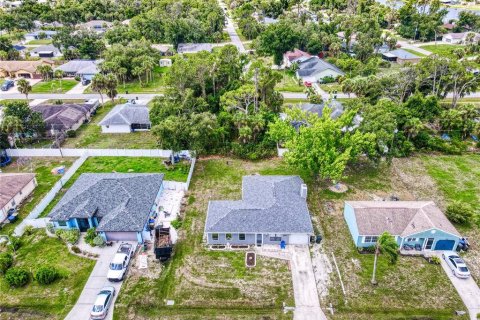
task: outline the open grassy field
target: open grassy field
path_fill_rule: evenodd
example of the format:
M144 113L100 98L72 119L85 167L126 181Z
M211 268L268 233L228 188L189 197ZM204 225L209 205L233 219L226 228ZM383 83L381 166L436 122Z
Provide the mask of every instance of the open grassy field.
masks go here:
M32 40L27 43L29 45L43 45L50 44L52 43L52 39L39 39L35 40Z
M65 148L96 148L100 149L104 148L137 149L150 149L157 148L158 144L153 134L149 131L144 132L124 133L105 134L101 132L101 128L98 124L108 113L113 108L116 103L122 103L125 101L118 100L114 103L108 102L98 108L95 116L93 116L90 122L81 126L76 133L76 137L72 138L67 138L61 146Z
M167 67L162 67L156 66L153 72L153 80L147 83L146 83L142 79L142 83L137 79L125 83L125 85L121 83L117 86L117 91L120 93L164 93L164 80L166 72L170 69Z
M78 83L76 80L62 79L64 80L54 79L52 80L46 81L42 81L34 85L33 85L31 93L64 93L72 89Z
M440 56L447 57L454 57L453 51L456 49L461 48L465 48L464 46L460 45L439 44L435 45L423 45L419 47L423 49L424 49Z
M63 319L75 303L83 288L94 265L95 261L80 257L69 253L65 244L58 239L48 237L42 229L22 237L22 245L16 254L14 266L23 267L35 274L38 268L46 265L56 267L62 277L49 285L41 285L32 279L25 287L12 289L8 285L2 276L0 280L0 304L1 308L0 319L23 319L27 320L48 319Z
M303 85L299 84L298 79L296 79L294 74L288 71L283 71L281 72L283 76L281 81L276 85L275 89L282 92L303 92L305 91L305 87Z
M326 84L320 84L320 88L326 92L328 93L332 93L335 91L338 93L342 93L342 87L340 84L336 83L330 83Z
M163 158L143 157L89 157L70 179L52 201L41 214L42 217L47 216L48 214L63 196L70 187L82 173L110 173L114 172L123 173L164 173L165 175L164 180L186 182L190 167L188 162L182 162L168 168L163 164Z
M7 224L4 228L0 230L0 234L7 234L12 231L16 225L32 211L32 210L60 178L62 176L51 174L51 170L56 167L62 165L69 168L74 160L71 158L16 158L9 166L1 168L4 173L16 173L21 172L25 173L34 172L36 175L37 185L30 197L26 199L24 203L20 206L18 218L16 222L12 224Z
M406 48L402 48L402 49L415 55L419 57L425 57L426 55L418 51L412 49Z
M266 161L254 163L228 159L198 161L188 196L188 202L174 255L170 261L164 266L159 278L150 278L139 276L131 276L125 282L116 304L114 319L271 319L291 319L291 314L283 314L282 303L293 306L293 292L290 272L286 263L282 261L258 256L256 268L247 269L244 262L245 252L207 251L202 244L202 236L208 199L239 199L241 195L241 179L243 175L257 173L267 169L276 170L277 161ZM175 300L175 306L165 306L165 299ZM154 265L155 269L161 265Z

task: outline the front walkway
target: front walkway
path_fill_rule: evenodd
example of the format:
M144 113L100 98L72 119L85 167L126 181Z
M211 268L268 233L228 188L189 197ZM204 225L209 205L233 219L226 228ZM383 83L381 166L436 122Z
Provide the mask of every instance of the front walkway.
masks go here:
M68 94L82 94L84 91L90 84L86 86L85 86L80 82L78 82L74 87L67 92L65 93Z
M471 276L467 279L461 279L455 276L452 271L449 267L446 262L442 257L442 251L436 251L435 254L440 258L442 266L448 277L457 291L461 298L467 308L470 315L470 319L475 320L477 319L477 315L480 314L480 289L474 279Z
M255 249L258 254L269 257L282 259L290 261L295 303L294 320L325 320L327 319L320 307L317 288L308 246L294 246L288 245L285 250L278 249L278 246L267 246Z
M107 320L113 319L114 304L121 288L123 282L112 282L108 281L107 276L109 265L113 258L120 244L117 243L110 247L98 248L89 248L92 249L96 249L95 253L99 254L99 257L82 292L75 305L64 320L90 319L90 312L97 295L102 287L107 286L113 286L115 289L115 296L106 319ZM137 245L137 242L128 242L135 246Z

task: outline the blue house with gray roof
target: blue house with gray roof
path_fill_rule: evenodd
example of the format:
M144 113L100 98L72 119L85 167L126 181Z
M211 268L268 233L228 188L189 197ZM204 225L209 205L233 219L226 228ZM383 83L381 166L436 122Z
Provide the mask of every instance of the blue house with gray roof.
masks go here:
M310 237L314 233L309 212L306 201L307 193L307 187L299 176L267 176L253 175L243 177L242 184L242 200L234 201L229 200L209 202L204 235L208 245L235 245L248 246L252 245L261 246L265 244L280 244L283 240L284 244L308 245Z
M344 75L344 72L334 65L327 62L326 61L315 56L310 57L302 57L294 61L298 63L298 69L296 73L297 78L305 82L312 82L310 83L322 82L324 78L331 78L335 79L339 77Z
M156 209L158 201L163 189L163 174L139 173L83 173L75 182L49 214L55 228L66 229L78 229L82 232L94 227L99 234L107 241L137 241L142 244L144 240L151 240L148 225L149 218Z

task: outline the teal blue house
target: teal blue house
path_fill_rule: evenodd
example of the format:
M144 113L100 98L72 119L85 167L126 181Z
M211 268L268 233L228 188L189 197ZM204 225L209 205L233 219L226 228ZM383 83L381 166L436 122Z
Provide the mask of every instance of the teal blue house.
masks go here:
M344 217L355 244L358 248L374 246L379 236L384 232L388 232L394 236L401 250L408 247L418 251L443 250L455 250L461 237L459 233L442 212L432 201L346 201L344 209Z

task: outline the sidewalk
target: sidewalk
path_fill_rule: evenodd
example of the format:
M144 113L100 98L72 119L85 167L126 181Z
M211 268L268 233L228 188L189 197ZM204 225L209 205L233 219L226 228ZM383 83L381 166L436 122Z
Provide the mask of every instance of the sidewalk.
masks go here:
M75 85L72 89L65 93L68 95L69 94L82 94L87 87L91 85L84 86L80 81L79 83Z

